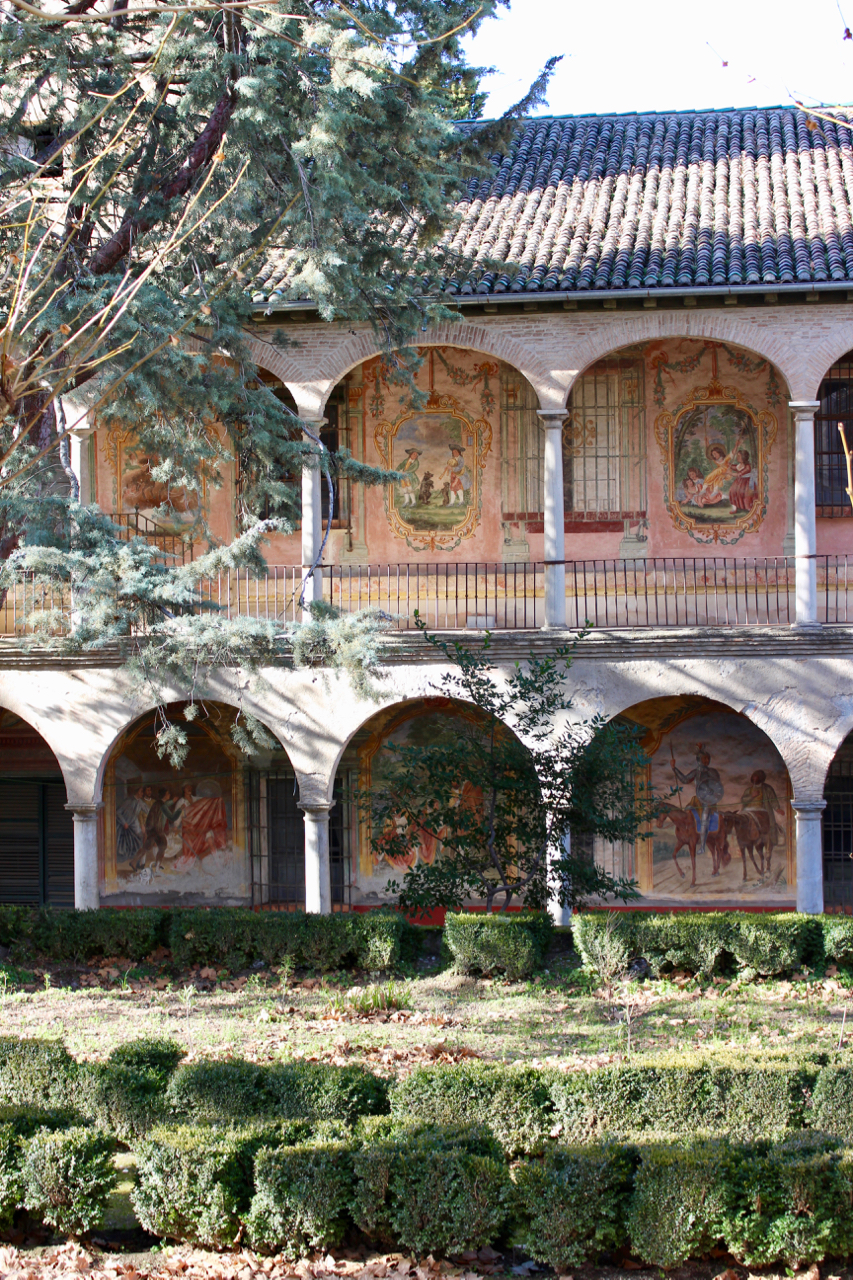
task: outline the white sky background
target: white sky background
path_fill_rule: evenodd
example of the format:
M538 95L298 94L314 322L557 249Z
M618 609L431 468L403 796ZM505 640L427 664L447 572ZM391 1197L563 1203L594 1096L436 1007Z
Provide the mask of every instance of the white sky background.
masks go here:
M651 5L631 0L514 0L510 10L483 24L477 36L467 41L470 62L498 69L483 85L490 92L485 116L496 116L519 99L551 54L565 55L551 82L548 104L536 114L576 114L734 107L787 104L796 98L808 104L853 103L853 40L843 40L844 26L853 26L853 0L819 0L656 0Z

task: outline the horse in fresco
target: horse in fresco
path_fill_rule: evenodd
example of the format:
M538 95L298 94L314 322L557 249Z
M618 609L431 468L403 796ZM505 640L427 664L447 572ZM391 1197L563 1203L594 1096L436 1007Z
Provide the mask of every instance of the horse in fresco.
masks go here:
M760 879L767 877L771 869L772 842L770 838L770 815L762 810L751 809L743 811L725 811L720 814L723 829L727 837L733 830L743 862L743 883L748 880L746 856L748 854Z
M694 809L683 809L671 804L665 804L657 820L657 827L661 828L670 820L675 828L676 842L672 854L679 877L684 878L685 874L679 865L677 855L682 848L686 847L690 856L692 869L691 888L696 885L696 852L700 837ZM726 831L722 818L717 831L709 831L706 838L706 848L712 859L712 876L719 875L720 869L728 865L730 858Z

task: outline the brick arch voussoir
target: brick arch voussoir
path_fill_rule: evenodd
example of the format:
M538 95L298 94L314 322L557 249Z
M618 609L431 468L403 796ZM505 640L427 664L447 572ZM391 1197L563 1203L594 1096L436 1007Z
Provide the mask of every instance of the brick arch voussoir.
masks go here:
M575 370L572 382L597 361L627 346L667 338L721 341L740 347L770 361L783 377L787 385L789 398L794 398L803 381L798 354L781 334L751 326L748 322L723 313L707 312L695 315L677 312L653 312L622 316L593 332L572 351Z
M447 323L435 326L418 336L417 346L451 346L490 355L506 363L523 375L537 393L543 408L561 408L565 406L565 390L538 356L523 343L485 325ZM359 364L382 353L382 349L371 332L355 334L337 348L317 379L328 386L326 397L343 377Z
M823 337L808 348L802 375L803 392L799 398L806 400L817 400L820 384L835 363L853 350L853 321L842 323L834 327L831 333Z

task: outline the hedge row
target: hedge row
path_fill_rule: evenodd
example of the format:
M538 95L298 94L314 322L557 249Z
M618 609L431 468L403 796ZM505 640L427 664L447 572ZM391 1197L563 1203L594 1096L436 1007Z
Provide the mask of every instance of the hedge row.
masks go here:
M210 1127L157 1130L137 1151L138 1183L133 1199L140 1222L154 1235L223 1248L243 1238L256 1250L297 1255L335 1247L352 1228L378 1246L402 1247L420 1255L454 1253L513 1242L560 1273L623 1247L647 1264L669 1268L721 1244L749 1267L783 1262L792 1268L853 1250L853 1152L821 1134L777 1144L701 1139L680 1144L659 1139L640 1144L597 1143L553 1148L544 1160L510 1164L490 1133L477 1128L408 1126L396 1129L385 1119L337 1137L285 1135L277 1143L260 1130L227 1131Z
M853 965L853 918L842 916L815 916L793 913L710 912L661 914L642 912L606 913L597 911L579 914L572 921L573 942L585 966L603 976L615 976L635 960L644 958L655 976L670 968L705 975L736 972L747 978L778 975L830 961L845 966Z
M321 916L302 912L255 912L242 908L184 909L141 908L130 910L104 908L96 912L58 911L9 905L0 907L0 945L10 947L16 960L35 954L66 962L79 962L102 956L120 956L141 962L160 946L169 949L174 963L182 968L198 963L235 971L260 960L274 967L288 957L296 966L330 971L350 967L375 972L393 967L400 962L404 932L410 929L402 916L389 910Z
M181 1063L183 1049L169 1041L143 1040L118 1047L103 1064L78 1063L59 1042L0 1037L0 1104L73 1109L101 1128L128 1142L165 1123L209 1123L237 1127L274 1120L353 1126L361 1117L392 1115L396 1124L414 1120L431 1125L469 1124L490 1130L508 1154L540 1154L559 1139L575 1141L605 1134L632 1135L656 1131L685 1135L701 1130L749 1139L820 1130L853 1143L853 1065L846 1054L765 1052L758 1062L729 1052L702 1058L671 1053L576 1072L477 1062L419 1067L404 1079L392 1082L361 1067L296 1061L261 1064L235 1059Z

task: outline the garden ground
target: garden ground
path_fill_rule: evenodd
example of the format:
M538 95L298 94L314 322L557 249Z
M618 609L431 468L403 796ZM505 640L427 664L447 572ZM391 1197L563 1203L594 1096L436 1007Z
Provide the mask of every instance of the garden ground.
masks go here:
M0 1020L6 1035L59 1037L76 1057L102 1059L118 1044L146 1035L180 1040L191 1058L235 1055L259 1061L298 1057L336 1063L361 1063L386 1074L403 1074L420 1062L476 1059L588 1066L612 1061L626 1054L628 1025L633 1053L679 1047L712 1050L739 1048L759 1052L764 1047L828 1048L853 1042L853 979L831 966L823 976L800 972L787 979L701 981L684 975L598 987L568 955L551 960L549 973L518 983L459 975L438 965L418 976L376 982L346 974L320 977L255 970L232 976L201 966L179 973L154 964L134 967L117 957L91 965L23 971L0 966Z

